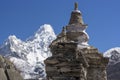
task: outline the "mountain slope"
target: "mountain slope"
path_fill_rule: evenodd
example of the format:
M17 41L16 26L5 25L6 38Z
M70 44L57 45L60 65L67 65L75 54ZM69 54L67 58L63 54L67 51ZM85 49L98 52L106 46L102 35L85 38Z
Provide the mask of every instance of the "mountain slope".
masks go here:
M120 47L118 47L110 49L104 53L105 58L106 57L109 57L109 65L113 65L119 63L120 61Z
M120 47L115 47L117 48L113 48L105 52L104 55L105 57L109 57L109 63L107 67L108 80L119 80L120 78Z
M8 38L0 48L0 53L11 60L19 71L21 72L21 74L24 78L25 79L36 78L43 77L43 79L46 75L45 76L45 71L44 66L45 66L43 62L47 57L51 56L51 55L50 51L48 47L51 42L56 38L56 36L51 26L47 24L45 24L41 26L35 34L27 39L25 40L27 41L23 41L19 39L14 35L9 36Z

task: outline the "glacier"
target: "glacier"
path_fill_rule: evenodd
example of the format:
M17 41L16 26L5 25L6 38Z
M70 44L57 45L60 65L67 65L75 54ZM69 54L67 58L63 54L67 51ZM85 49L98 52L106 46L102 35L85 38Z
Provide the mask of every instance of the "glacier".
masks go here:
M26 41L21 41L23 40L19 39L14 35L10 35L6 41L4 42L2 46L0 46L0 53L7 58L14 64L16 68L20 73L23 77L25 79L33 79L44 78L46 77L45 70L44 60L49 57L52 56L52 55L49 48L49 44L55 39L56 39L56 36L53 29L51 25L47 24L45 24L41 26L40 27L34 34L34 35L26 39Z

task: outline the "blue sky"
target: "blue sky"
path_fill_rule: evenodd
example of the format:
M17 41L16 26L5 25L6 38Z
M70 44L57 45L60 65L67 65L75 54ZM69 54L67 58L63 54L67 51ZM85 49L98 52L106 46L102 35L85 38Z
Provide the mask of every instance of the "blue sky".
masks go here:
M46 24L50 24L52 25L54 29L56 34L60 33L61 30L63 26L67 25L69 21L71 12L74 8L74 2L78 2L79 6L79 9L82 13L84 22L87 24L88 24L87 33L88 33L90 37L89 44L98 48L100 52L103 52L113 47L119 47L120 45L120 0L0 0L0 44L2 44L4 40L6 40L9 35L15 35L19 38L23 40L24 40L28 37L34 34L34 33L41 25Z

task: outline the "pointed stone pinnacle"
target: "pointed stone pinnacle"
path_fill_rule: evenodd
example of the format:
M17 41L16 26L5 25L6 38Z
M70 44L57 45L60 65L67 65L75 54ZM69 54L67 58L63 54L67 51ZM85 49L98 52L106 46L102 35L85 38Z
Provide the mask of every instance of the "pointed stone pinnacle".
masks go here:
M74 10L78 10L78 3L76 1L74 5Z

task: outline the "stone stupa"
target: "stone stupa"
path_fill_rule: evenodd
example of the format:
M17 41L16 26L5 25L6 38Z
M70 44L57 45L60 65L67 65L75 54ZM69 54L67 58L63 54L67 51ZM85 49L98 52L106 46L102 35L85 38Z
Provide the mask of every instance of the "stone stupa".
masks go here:
M47 80L107 80L106 67L108 63L108 58L103 57L102 53L99 52L97 48L93 47L88 44L89 37L85 30L87 27L87 26L83 21L81 12L78 9L78 5L79 4L75 3L75 7L71 14L71 17L68 25L64 27L63 28L62 32L57 36L57 39L52 42L50 46L50 49L52 53L52 57L50 57L45 60L46 68Z

